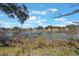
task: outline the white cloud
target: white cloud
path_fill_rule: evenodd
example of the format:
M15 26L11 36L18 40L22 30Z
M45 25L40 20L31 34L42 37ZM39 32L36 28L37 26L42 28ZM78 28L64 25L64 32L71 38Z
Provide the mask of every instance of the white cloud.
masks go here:
M24 28L31 28L32 26L32 24L30 23L26 23L24 24L22 24L24 25L20 27Z
M35 20L39 18L40 18L40 16L36 17L37 16L31 16L30 15L29 20Z
M46 24L46 19L38 19L38 21L35 21L35 24L37 24L37 26L45 26Z
M71 21L66 21L62 23L66 24L64 25L75 24Z
M47 20L45 19L41 19L41 17L39 16L30 16L28 20L25 22L43 22Z
M45 15L47 14L47 11L34 11L36 10L32 11L32 15L33 14Z
M16 26L20 26L21 25L18 21L18 25L17 24L17 22L12 22L10 21L9 23L8 19L6 20L0 20L0 27L11 28L15 26Z
M56 18L53 20L62 22L68 20L64 18Z
M6 15L2 14L0 14L1 17L2 15L2 17Z
M24 22L27 23L31 23L38 20L39 18L40 20L40 16L30 16L28 20Z
M50 12L55 12L59 10L55 8L49 8L46 10L41 10L43 11L36 10L32 10L31 13L32 14L44 15L45 15Z
M55 8L54 8L49 8L48 11L51 12L55 12L59 10Z
M61 26L62 27L66 25L62 24L54 24L54 26Z
M23 28L27 28L38 26L45 26L46 24L45 25L46 19L43 19L39 16L30 16L30 17L27 21L26 20L22 26L18 21L18 23L16 22L11 22L10 20L10 22L6 20L0 20L0 27L11 28L16 26L19 27ZM36 26L34 26L34 25L35 25Z
M38 25L36 26L45 26L46 25L45 22L41 21L38 21L34 23Z
M0 20L0 24L5 22L6 21Z
M64 22L61 23L61 22L57 24L54 25L56 26L65 26L71 24L75 24L71 22L73 21L66 21Z
M45 22L47 20L45 19L37 19L39 20L34 22Z
M64 25L75 24L71 21L69 21L65 18L55 18L54 20L59 22L58 26L60 23L60 25Z
M0 20L0 27L4 27L9 28L7 27L12 27L12 25L10 23L3 20Z
M30 18L26 21L25 22L23 25L23 27L33 27L35 23L36 26L45 26L46 24L45 25L46 19L43 19L39 16L35 17L37 16L30 16Z

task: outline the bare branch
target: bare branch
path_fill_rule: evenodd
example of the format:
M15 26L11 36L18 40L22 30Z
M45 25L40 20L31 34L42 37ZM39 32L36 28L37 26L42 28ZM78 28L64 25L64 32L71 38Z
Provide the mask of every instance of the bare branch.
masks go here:
M79 9L78 9L76 10L75 10L67 14L61 15L63 14L57 14L60 16L56 16L53 18L59 18L65 16L67 16L75 14L79 12Z

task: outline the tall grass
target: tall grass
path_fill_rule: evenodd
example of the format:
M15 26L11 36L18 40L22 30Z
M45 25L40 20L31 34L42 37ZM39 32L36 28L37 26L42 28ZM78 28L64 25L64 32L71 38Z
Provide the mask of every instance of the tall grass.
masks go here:
M67 40L48 40L42 36L38 36L38 37L32 40L28 39L23 37L17 40L16 39L14 36L10 42L9 42L7 46L4 44L0 43L0 55L7 56L5 55L10 56L19 56L23 55L25 56L28 55L26 56L32 55L36 55L34 56L38 55L45 56L45 55L49 56L56 55L54 56L59 55L57 56L61 55L59 56L69 55L79 55L79 54L78 54L79 50L72 46L74 45L71 45L71 42ZM79 41L76 40L72 42L76 47L79 47Z

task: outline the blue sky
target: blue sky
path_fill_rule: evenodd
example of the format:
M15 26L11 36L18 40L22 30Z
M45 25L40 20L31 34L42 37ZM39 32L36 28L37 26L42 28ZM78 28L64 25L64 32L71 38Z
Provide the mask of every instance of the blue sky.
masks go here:
M44 26L44 27L49 25L58 26L65 26L71 24L73 23L71 22L79 22L79 16L78 18L79 14L76 14L69 16L58 18L53 18L55 14L56 16L57 14L58 13L65 14L70 12L79 8L79 6L74 7L70 7L74 4L64 3L26 3L28 4L24 4L28 7L29 15L30 15L29 20L28 18L22 26L18 20L18 18L12 19L13 18L8 18L8 16L2 12L0 10L0 27L4 27L9 28L15 27L15 26L23 28L27 28L34 27L32 28L39 26Z

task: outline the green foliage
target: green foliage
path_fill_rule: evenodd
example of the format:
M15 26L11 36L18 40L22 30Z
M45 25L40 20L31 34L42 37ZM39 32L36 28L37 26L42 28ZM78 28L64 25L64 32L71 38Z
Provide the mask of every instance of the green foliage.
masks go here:
M21 5L14 3L0 3L0 10L2 11L10 17L13 18L17 17L19 20L21 24L23 24L25 20L29 17L27 7L24 5L23 4Z
M40 30L43 29L43 26L38 26L36 29Z

